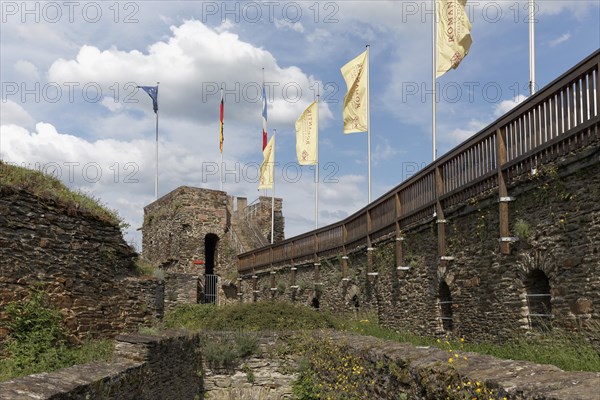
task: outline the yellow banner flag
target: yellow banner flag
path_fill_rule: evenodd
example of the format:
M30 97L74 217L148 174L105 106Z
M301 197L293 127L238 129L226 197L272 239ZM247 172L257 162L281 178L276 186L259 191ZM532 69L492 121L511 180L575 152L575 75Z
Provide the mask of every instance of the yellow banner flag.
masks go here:
M437 0L438 31L437 36L437 54L436 79L451 69L456 69L460 63L468 53L473 40L470 35L471 25L465 10L467 0Z
M316 101L309 105L295 123L296 135L296 147L298 163L301 165L314 165L318 162L317 158L318 135L318 104Z
M367 124L368 106L368 87L367 83L368 65L367 50L342 67L341 72L348 87L348 91L344 99L343 113L344 127L344 133L367 132L368 128Z
M264 160L260 168L260 178L259 189L272 189L274 180L275 140L275 135L273 135L269 141L267 145L263 151Z

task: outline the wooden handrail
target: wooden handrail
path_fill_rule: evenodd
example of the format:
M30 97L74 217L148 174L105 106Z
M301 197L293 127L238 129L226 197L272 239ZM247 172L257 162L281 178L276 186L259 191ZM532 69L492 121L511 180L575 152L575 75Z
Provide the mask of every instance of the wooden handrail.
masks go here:
M294 237L281 242L239 255L238 272L243 273L263 269L272 265L337 249L345 250L345 246L365 240L370 243L372 234L390 229L398 230L397 222L404 229L401 222L424 212L436 204L494 178L499 164L504 171L533 158L550 147L569 141L581 132L600 123L599 108L600 81L599 76L600 54L598 50L519 105L408 179L342 221ZM340 243L323 240L319 248L303 251L298 254L271 250L288 245L296 247L297 242L307 239L313 240L336 229L341 229L342 239ZM403 193L412 194L411 209L404 203L397 208L401 211L387 222L386 214L378 214L388 201L400 201ZM439 175L447 165L456 176L451 177L461 180L454 189L446 190ZM498 132L503 132L503 143L507 143L510 154L509 162L499 162L496 143ZM363 218L365 227L358 232L348 231L348 224ZM370 216L374 218L377 224L373 232L369 232ZM257 256L265 253L274 255L272 259L264 260ZM245 263L249 259L254 260L252 266ZM388 212L395 213L395 206ZM506 132L509 127L511 133Z

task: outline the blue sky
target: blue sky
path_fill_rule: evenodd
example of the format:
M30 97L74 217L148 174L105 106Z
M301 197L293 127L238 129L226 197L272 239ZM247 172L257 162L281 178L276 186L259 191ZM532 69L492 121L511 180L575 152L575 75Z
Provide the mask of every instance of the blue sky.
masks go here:
M314 227L313 170L295 165L294 121L313 100L318 88L323 100L320 109L320 226L337 221L366 205L366 134L342 135L341 107L346 88L339 68L371 45L371 101L373 198L377 198L431 161L431 1L250 2L152 1L97 2L1 2L0 47L1 108L0 153L2 160L55 173L69 186L92 194L122 215L131 225L125 237L138 245L144 206L154 200L154 116L150 98L134 85L153 85L160 80L159 99L160 117L159 196L183 185L219 189L218 175L211 173L219 161L218 140L218 86L225 85L225 161L229 171L224 187L230 194L256 199L256 165L261 162L261 105L257 91L262 82L262 67L269 87L269 134L277 128L276 161L280 163L276 177L277 195L283 197L287 236L301 233ZM474 44L459 68L439 78L440 97L438 105L438 155L443 154L503 114L528 95L528 34L526 1L468 1ZM536 21L537 83L542 87L600 47L599 0L537 1Z

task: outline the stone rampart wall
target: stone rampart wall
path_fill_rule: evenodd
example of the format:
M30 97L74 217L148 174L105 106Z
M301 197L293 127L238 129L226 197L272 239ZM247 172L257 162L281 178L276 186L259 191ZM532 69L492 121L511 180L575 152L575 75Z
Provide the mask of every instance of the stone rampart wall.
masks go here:
M155 279L136 276L134 258L138 255L124 241L119 227L74 209L70 209L53 201L37 197L28 192L0 185L0 323L8 317L2 311L8 303L26 299L34 285L46 292L52 306L61 310L70 333L81 339L89 335L94 337L113 336L126 330L136 330L140 324L149 324L162 315L163 282ZM1 331L0 338L5 335L7 331Z

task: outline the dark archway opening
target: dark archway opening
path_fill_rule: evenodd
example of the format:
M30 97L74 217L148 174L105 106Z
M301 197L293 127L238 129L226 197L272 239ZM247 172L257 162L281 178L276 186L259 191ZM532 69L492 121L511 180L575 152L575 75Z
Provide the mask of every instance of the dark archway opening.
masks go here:
M543 271L536 269L529 274L524 282L525 286L528 310L528 317L530 328L537 330L551 330L552 311L551 304L551 297L549 279Z
M446 282L442 281L439 286L439 299L440 309L441 315L442 327L444 331L453 331L453 323L452 306L453 304L450 289Z
M359 300L358 299L357 295L354 295L351 300L351 304L355 307L354 308L355 313L358 313L360 308Z
M311 307L318 310L320 306L320 303L318 298L314 297L313 298L311 302Z
M215 265L217 248L219 237L214 234L207 234L204 239L205 259L204 292L204 303L215 304L217 303L217 277L215 274Z

